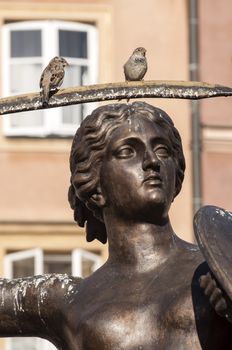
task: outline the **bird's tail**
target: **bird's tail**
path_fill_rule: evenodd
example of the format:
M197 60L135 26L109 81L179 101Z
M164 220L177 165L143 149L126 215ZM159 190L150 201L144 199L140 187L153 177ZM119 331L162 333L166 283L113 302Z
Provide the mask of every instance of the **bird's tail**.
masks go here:
M49 96L50 91L48 87L44 86L41 91L41 98L43 106L48 106Z

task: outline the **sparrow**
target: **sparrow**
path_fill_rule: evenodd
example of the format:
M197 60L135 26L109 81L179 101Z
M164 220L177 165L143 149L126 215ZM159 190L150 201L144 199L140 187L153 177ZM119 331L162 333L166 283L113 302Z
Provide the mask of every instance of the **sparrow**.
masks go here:
M57 89L63 82L65 72L64 69L68 64L68 63L63 57L59 57L57 56L53 58L52 58L49 63L43 71L41 76L40 81L41 96L43 105L47 106L48 104L49 99L50 91L54 90L56 91Z
M126 81L138 81L142 80L145 75L147 71L146 49L142 47L139 47L134 50L132 54L124 65L123 67Z

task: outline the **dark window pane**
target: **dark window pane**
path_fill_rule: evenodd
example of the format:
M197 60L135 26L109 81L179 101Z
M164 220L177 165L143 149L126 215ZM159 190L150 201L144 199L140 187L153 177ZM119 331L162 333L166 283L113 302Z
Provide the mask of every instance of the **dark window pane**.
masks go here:
M70 275L71 273L71 255L69 254L63 254L58 253L54 254L45 254L44 259L44 272L45 274L56 273L60 273L64 274L65 273Z
M27 258L25 259L24 259L13 262L13 278L17 278L29 276L33 276L34 274L34 258Z
M87 58L88 54L87 49L87 32L63 30L59 30L59 44L60 56L70 57L77 58Z
M41 56L41 31L39 30L14 30L12 31L11 32L11 57L32 57Z

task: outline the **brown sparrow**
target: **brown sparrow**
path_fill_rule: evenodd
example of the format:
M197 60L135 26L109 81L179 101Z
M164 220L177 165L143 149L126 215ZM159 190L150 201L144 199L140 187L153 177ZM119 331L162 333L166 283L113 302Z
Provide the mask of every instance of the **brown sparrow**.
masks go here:
M146 49L142 47L139 47L135 49L130 57L124 65L124 72L126 81L138 81L142 80L147 71L147 60L145 54L146 56Z
M56 91L57 89L63 82L65 72L64 69L68 64L66 60L64 58L56 56L52 59L51 60L47 66L43 71L41 76L40 83L41 92L42 100L43 105L48 105L49 97L51 89Z

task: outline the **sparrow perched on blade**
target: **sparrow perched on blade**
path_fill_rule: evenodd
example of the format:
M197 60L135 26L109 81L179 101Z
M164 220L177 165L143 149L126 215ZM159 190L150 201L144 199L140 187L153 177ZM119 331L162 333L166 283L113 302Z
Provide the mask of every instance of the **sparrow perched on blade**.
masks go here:
M142 47L139 47L135 49L130 57L124 65L124 72L126 81L138 81L142 80L145 75L147 71L146 49Z
M57 56L52 59L51 60L47 66L43 71L41 76L40 83L41 92L42 100L43 105L48 105L50 91L55 90L63 83L64 76L65 72L64 69L68 64L68 63L63 57L59 57Z

